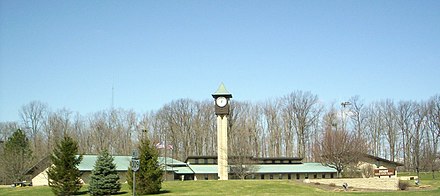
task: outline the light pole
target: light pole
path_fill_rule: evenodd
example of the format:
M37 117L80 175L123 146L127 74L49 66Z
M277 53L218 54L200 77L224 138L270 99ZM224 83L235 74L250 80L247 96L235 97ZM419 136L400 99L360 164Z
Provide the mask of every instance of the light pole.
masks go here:
M345 111L346 106L351 105L351 103L347 101L343 102L342 101L341 106L344 108L341 110L342 116L342 128L345 132L346 126Z

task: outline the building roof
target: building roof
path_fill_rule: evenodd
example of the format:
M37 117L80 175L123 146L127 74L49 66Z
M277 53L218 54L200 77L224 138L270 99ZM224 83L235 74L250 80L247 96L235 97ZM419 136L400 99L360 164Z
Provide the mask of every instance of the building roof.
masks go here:
M258 169L256 173L333 173L337 172L337 170L333 168L326 166L325 166L320 163L304 163L300 164L281 164L277 165L271 164L257 165Z
M392 161L382 158L368 154L366 154L364 155L368 158L375 159L377 161L384 162L390 164L392 164L398 166L404 166L404 164L397 162Z
M303 163L301 164L277 164L279 165L271 164L260 164L254 165L256 169L255 174L279 173L337 173L336 169L326 166L325 166L320 163ZM195 174L216 174L218 171L217 165L188 165Z
M78 166L79 170L82 171L89 171L93 170L95 163L97 159L98 155L83 155L83 159L79 165ZM117 171L127 171L130 165L131 160L132 156L113 156ZM173 159L169 157L166 158L162 157L158 157L158 161L160 165L165 164L166 159L166 163L169 167L170 165L177 166L185 166L186 164L180 161Z
M216 174L218 173L218 169L217 165L189 165L190 169L196 174Z
M216 92L215 92L211 95L214 97L224 96L230 98L232 98L232 94L227 91L223 83L222 82Z
M302 161L303 159L304 158L294 157L253 157L254 160L271 160L269 161L276 160L287 160L298 161Z
M186 163L180 161L169 157L159 157L158 160L160 164L165 164L166 162L166 165L181 166L186 166Z
M263 162L270 161L287 161L296 162L300 162L304 159L303 158L295 157L258 157L249 156L245 157L248 158L252 160L261 162L262 160ZM210 155L208 156L188 156L185 161L186 162L190 161L188 160L191 159L213 159L217 160L218 157L215 155ZM232 159L237 158L237 156L228 156L228 159ZM200 164L202 164L201 162Z
M177 167L179 168L174 168L174 172L177 174L194 174L194 171L190 169L192 168L187 167Z
M97 159L98 155L83 155L83 158L81 162L78 166L78 169L81 171L89 171L93 170L95 163ZM113 156L114 160L113 163L115 163L117 172L118 171L127 171L128 168L130 164L131 158L131 156Z
M299 164L256 164L257 171L254 173L332 173L336 172L336 170L327 166L325 166L320 163L303 163ZM216 164L207 165L203 165L187 164L169 157L159 157L158 160L160 165L165 164L165 159L167 164L166 171L173 171L177 174L217 174L218 168ZM83 155L83 159L78 166L80 171L89 171L93 170L95 163L97 159L98 155ZM131 156L113 156L117 171L126 171L129 167L131 160ZM208 156L211 158L214 156ZM274 158L278 160L280 158Z

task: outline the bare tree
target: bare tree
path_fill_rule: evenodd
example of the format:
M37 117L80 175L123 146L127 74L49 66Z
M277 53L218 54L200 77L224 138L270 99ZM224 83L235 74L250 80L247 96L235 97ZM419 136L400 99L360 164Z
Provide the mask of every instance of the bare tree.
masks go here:
M228 147L230 156L229 160L229 164L231 167L231 172L240 179L245 179L246 177L255 173L257 169L252 157L260 154L260 145L258 140L261 128L258 124L260 115L259 107L246 102L234 102L231 110L229 127L228 132Z
M284 97L284 101L286 109L285 111L290 119L289 124L292 123L289 127L294 129L296 133L297 139L297 153L299 157L306 157L306 143L308 132L312 126L318 119L320 115L322 108L318 103L318 97L310 92L297 91Z
M19 126L17 122L0 122L0 140L1 142L5 142L18 128L19 130Z
M435 171L440 169L440 154L438 150L439 146L438 144L440 137L440 96L436 95L429 100L427 107L427 127L426 140L423 150L423 158L422 156L423 164L426 169L432 172L433 179L435 179Z
M45 122L48 109L47 105L39 101L33 101L23 106L20 111L20 117L23 122L24 126L24 130L27 131L30 138L32 142L32 149L37 159L40 159L42 154L44 154L44 148L40 148L41 144L43 139L41 134L42 128Z
M349 134L346 130L342 129L334 129L330 126L326 126L326 129L320 143L316 143L316 145L314 148L314 153L317 160L322 163L330 167L335 168L338 172L339 178L341 173L349 164L357 164L361 157L365 155L366 151L365 143L363 139L356 136L356 134ZM334 114L330 114L326 115L331 119Z
M384 124L384 134L387 140L389 147L389 152L384 154L389 154L390 158L389 159L394 162L395 158L397 149L398 135L399 134L397 126L397 121L396 117L397 115L397 111L395 107L393 102L390 100L386 100L385 102L381 102L380 104L380 108L382 117Z
M66 134L70 132L71 128L71 114L72 112L67 109L63 108L65 109L58 110L57 112L53 112L49 113L47 119L44 124L44 132L46 140L47 146L46 150L44 153L45 156L49 155L52 151L55 146L55 144L59 142L64 136Z
M367 128L367 116L368 112L366 107L365 107L363 102L361 101L360 100L359 96L355 96L351 98L349 102L351 103L350 108L351 115L350 116L353 123L355 132L360 136L365 136L365 132Z
M420 177L419 174L420 165L421 153L421 143L422 145L424 139L423 130L425 127L425 119L427 115L426 105L423 103L416 105L416 109L414 113L413 120L412 118L413 122L414 128L410 135L412 142L412 148L413 160L416 171L418 176Z
M281 157L282 155L286 155L286 152L284 151L285 147L285 140L282 139L285 138L284 133L282 130L282 124L281 115L279 109L279 102L275 101L276 102L271 102L267 101L263 107L264 118L265 122L265 129L264 129L267 134L268 146L269 153L268 155L272 157Z
M380 156L382 149L383 142L382 140L384 123L383 122L382 116L382 112L380 109L380 105L377 103L372 103L368 111L368 116L367 120L368 124L368 128L367 132L369 141L369 148L370 154L374 155L375 156Z
M160 120L162 122L163 128L160 128L164 131L164 135L162 138L163 142L174 145L174 150L175 156L181 159L185 159L188 155L192 155L197 154L196 149L202 149L203 143L196 143L199 141L203 141L203 138L207 136L201 134L197 134L202 131L196 130L202 127L209 127L204 125L200 125L200 119L196 119L202 117L197 114L203 110L198 106L197 102L187 99L179 99L181 100L174 101L169 104L167 104L158 111L157 116ZM213 113L209 115L214 115Z
M411 156L410 150L411 148L411 140L410 133L412 128L412 124L411 120L413 115L414 115L414 106L413 102L406 101L402 101L400 102L399 102L397 107L398 117L397 121L399 128L401 132L402 138L401 143L402 141L403 156L404 166L406 170L411 167L411 160L410 162Z

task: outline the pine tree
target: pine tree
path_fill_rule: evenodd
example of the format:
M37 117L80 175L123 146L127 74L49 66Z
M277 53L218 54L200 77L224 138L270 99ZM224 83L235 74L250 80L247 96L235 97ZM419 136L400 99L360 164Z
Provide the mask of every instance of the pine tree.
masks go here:
M141 143L139 147L140 155L139 160L140 158L140 167L136 174L136 193L140 195L147 194L152 194L159 193L161 188L163 171L161 169L158 163L158 152L156 148L149 143L151 142L147 139L142 139ZM130 166L127 173L127 181L132 191L133 186L131 166Z
M94 168L92 171L89 189L89 193L92 195L108 195L117 193L121 189L121 185L119 181L119 176L116 170L116 165L113 163L114 159L108 152L108 151L104 149L98 157L97 162L96 160Z
M32 158L32 152L30 148L30 144L28 139L25 134L22 130L19 129L14 132L12 136L5 142L3 151L1 155L1 164L6 176L8 183L12 183L12 181L20 181L24 180L24 176L23 172L28 169L31 164Z
M51 156L51 160L53 164L47 173L49 178L49 185L52 189L52 192L56 195L71 195L76 193L81 188L81 184L80 179L81 174L77 166L78 166L82 159L82 155L76 156L78 153L78 144L71 137L65 136L63 140L58 143Z

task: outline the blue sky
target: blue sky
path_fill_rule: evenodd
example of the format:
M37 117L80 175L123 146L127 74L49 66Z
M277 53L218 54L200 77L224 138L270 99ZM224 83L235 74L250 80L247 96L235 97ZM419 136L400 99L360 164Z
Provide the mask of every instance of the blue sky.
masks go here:
M141 113L158 109L165 104L177 99L186 98L197 100L208 100L222 81L237 100L255 102L283 96L296 90L309 91L318 95L322 102L328 104L345 100L357 94L368 103L388 98L396 100L426 100L440 91L440 1L271 1L98 1L90 0L68 1L40 1L0 0L0 122L19 120L18 112L23 105L35 100L46 103L54 110L64 107L84 115L111 107L112 87L114 85L114 107L132 109Z

